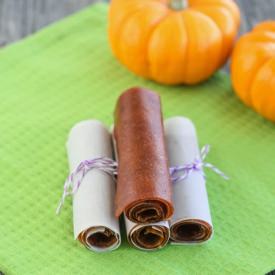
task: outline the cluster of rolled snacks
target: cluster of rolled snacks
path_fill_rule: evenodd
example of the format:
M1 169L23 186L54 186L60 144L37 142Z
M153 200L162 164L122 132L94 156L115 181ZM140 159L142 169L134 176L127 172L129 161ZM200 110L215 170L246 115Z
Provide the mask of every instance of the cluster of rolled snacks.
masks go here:
M130 244L139 249L150 251L162 248L170 241L174 244L186 244L203 243L211 238L213 231L202 164L199 169L194 169L184 177L180 176L179 180L175 180L170 173L175 167L191 167L195 160L201 162L195 127L191 121L183 117L175 117L166 120L163 128L163 122L160 99L156 93L140 88L133 88L123 93L119 98L115 110L115 123L110 132L100 122L93 120L83 121L74 126L69 135L67 146L71 173L83 162L107 158L116 165L111 174L101 169L92 169L84 173L78 185L77 192L73 193L73 209L74 231L75 237L88 248L97 252L113 250L120 245L120 234L118 218L122 215L125 222L127 237ZM114 175L117 175L117 182L114 181ZM182 175L187 171L179 170Z
M73 198L73 210L74 236L89 249L99 252L107 251L115 249L120 245L120 233L118 220L114 214L115 183L111 176L97 169L93 169L86 174ZM67 147L70 169L72 173L80 163L86 160L90 160L102 157L107 157L112 158L112 142L110 133L100 122L93 120L81 122L74 126L71 131L68 138Z

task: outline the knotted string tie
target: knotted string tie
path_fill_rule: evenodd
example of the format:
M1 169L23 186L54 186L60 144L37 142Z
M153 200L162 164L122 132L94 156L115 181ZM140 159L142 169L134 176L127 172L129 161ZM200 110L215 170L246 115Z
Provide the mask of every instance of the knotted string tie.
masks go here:
M84 178L88 172L94 169L100 170L101 171L113 177L114 178L117 173L117 166L118 166L117 162L109 158L103 157L99 158L97 158L89 160L85 160L81 162L80 163L76 168L67 178L64 184L63 193L55 214L59 214L65 202L66 197L74 195L78 190Z
M207 168L211 170L226 180L230 179L220 170L212 164L207 162L205 162L205 159L208 154L210 150L210 145L205 145L201 150L200 155L196 157L192 163L187 164L180 166L175 166L170 168L169 170L171 178L173 183L183 180L185 180L191 173L196 172L200 172L205 178L205 175L203 171L203 168ZM178 174L180 173L181 175Z
M96 159L86 160L82 161L76 168L68 177L65 182L62 196L56 211L56 214L59 214L65 202L66 197L74 195L78 190L84 178L88 172L94 169L97 169L111 176L114 180L117 175L118 162L106 157L95 158ZM205 177L203 170L203 168L207 168L211 170L226 180L230 179L224 174L224 173L212 164L204 161L210 150L210 146L206 144L202 149L199 156L195 158L192 163L179 166L170 167L169 170L171 178L173 183L186 179L191 173L196 172L200 172Z

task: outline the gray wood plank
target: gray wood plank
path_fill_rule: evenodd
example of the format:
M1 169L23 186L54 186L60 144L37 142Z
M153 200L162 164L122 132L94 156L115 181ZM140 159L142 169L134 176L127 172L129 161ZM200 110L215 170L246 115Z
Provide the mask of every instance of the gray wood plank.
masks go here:
M236 0L241 10L242 16L242 21L241 26L240 33L244 33L248 31L254 26L261 21L270 19L275 20L275 0Z
M56 21L92 3L96 2L96 0L27 0L0 0L0 47L20 39L55 21Z

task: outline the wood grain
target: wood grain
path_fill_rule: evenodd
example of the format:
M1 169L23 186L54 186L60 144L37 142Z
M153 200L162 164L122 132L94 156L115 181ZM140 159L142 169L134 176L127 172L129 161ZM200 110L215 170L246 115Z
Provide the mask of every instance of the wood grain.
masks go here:
M83 8L92 3L96 2L96 0L0 0L0 47L20 39L34 32L47 25Z
M96 2L98 0L20 0L0 0L0 47L18 40L34 32L47 25L83 8L92 3ZM247 31L258 22L267 19L275 19L275 0L236 0L241 8L242 16L242 24L240 33L243 33ZM104 2L108 0L100 0Z
M248 31L254 26L261 21L270 19L275 20L275 0L236 0L241 10L242 16L242 21L240 33L243 33Z

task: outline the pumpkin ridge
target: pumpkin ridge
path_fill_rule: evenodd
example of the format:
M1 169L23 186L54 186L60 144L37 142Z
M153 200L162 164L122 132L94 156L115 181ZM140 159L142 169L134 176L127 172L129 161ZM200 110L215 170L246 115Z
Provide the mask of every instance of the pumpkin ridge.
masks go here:
M170 12L168 8L166 7L166 13L152 24L150 25L147 37L146 36L144 45L147 45L152 33L152 32L159 24L169 13ZM121 27L123 29L124 29L126 24L127 24L128 20L131 20L134 15L142 12L143 9L147 9L148 5L148 4L143 7L133 12L131 16L127 15L126 19ZM146 64L145 68L149 63L148 56L148 49L149 48L145 47L146 54L144 54L144 64ZM124 62L124 58L123 53L121 56L120 53L122 51L119 47L119 55L122 61L125 65L127 68L127 66ZM165 7L165 5L157 1L153 1L152 3L161 4L159 5ZM143 75L147 75L145 76L150 77L150 75L149 70ZM123 40L119 38L118 42ZM121 44L122 43L118 44L121 45Z
M232 8L228 6L232 4L228 4L225 2L216 2L218 3L211 2L207 2L205 3L195 3L190 6L195 7L207 7L214 6L222 8L224 8L228 11L230 12L231 16L235 19L238 17L238 21L236 25L237 28L239 28L240 22L240 15L239 10L234 8L236 12L238 11L238 16L235 15ZM237 4L233 1L231 2L235 5Z
M179 17L182 25L185 30L186 35L187 33L186 26L182 16L180 12L174 13L176 12L170 12L170 14L161 20L157 26L153 30L150 36L150 40L148 42L148 50L147 52L149 69L150 77L150 79L157 81L157 77L154 74L152 67L153 67L152 64L149 51L151 46L152 38L156 30L161 27L161 24L164 24L166 20L169 20L169 16L171 19L171 16L175 16ZM184 60L186 59L188 46L187 45L186 48L184 56ZM158 65L162 66L166 66L170 65L168 61L168 65L166 61L166 65L165 63L161 64ZM168 80L166 84L170 84ZM186 67L185 66L183 71L185 71ZM178 82L181 83L181 82L182 81ZM172 83L175 84L177 83ZM186 44L188 45L188 43ZM187 39L188 41L188 38Z
M199 15L204 17L211 22L213 22L213 20L208 16L192 8L189 8L182 13L183 15L188 13L192 14L192 16L196 15L200 14ZM191 28L186 27L187 33L187 37L190 37L193 30L191 30ZM190 43L188 43L187 48L187 59L189 59L190 50L189 50L191 46ZM220 58L217 58L216 62L215 67L213 67L212 71L214 71L217 69L219 62ZM188 77L190 70L189 66L188 65L186 68L186 74ZM211 75L213 72L210 74L209 72L207 76L205 76L203 80L202 78L200 81L204 80L208 78L209 78L209 74ZM220 35L221 35L220 29L217 27L216 23L214 24L218 30ZM192 84L193 81L191 81L187 84ZM186 22L190 22L188 20L186 21L184 20L186 25ZM205 63L204 65L203 64L205 70L206 68ZM190 64L190 62L187 62L187 64ZM221 51L221 46L219 50ZM189 38L188 40L190 40ZM195 82L197 82L196 80ZM184 16L183 17L184 19Z
M273 32L269 32L263 31L265 32L256 31L258 32L253 32L245 34L239 39L238 43L243 45L250 44L262 44L271 43L275 43L275 34L274 37L274 38L267 35L272 34L274 34ZM261 35L263 36L260 36Z
M120 23L118 28L121 29L123 29L123 27L132 16L139 12L139 10L136 10L131 13L126 15ZM122 59L123 60L121 53L122 49L121 51L121 38L122 32L119 32L117 35L118 40L116 40L120 42L116 44L117 53L118 57Z
M275 30L275 25L274 21L270 20L266 20L268 21L265 21L257 25L253 28L252 32L262 32L266 31L273 32L274 34Z
M167 7L168 12L167 12L166 16L162 17L151 29L149 34L148 35L147 40L146 59L146 63L148 66L148 70L149 78L152 80L154 80L152 75L152 68L149 56L149 46L151 42L152 37L155 31L165 19L169 17L172 14L169 8Z
M123 21L122 19L119 25L118 24L118 29L123 29L123 27L131 17L138 13L142 8L146 7L147 4L145 2L143 7L142 5L142 7L138 9L133 11L133 12L128 13L124 16ZM121 43L117 43L115 46L116 50L116 53L120 59L121 57ZM120 33L116 34L117 36L117 41L121 42L121 38L122 32L118 32Z
M257 60L256 64L253 68L253 71L250 70L252 74L246 74L245 76L247 83L245 86L246 88L239 90L238 86L235 85L235 81L233 76L233 81L234 87L238 92L239 97L244 101L246 105L250 106L252 105L251 98L251 91L252 83L255 77L261 68L269 60L275 56L269 55L266 54L263 58L262 55L259 59L257 52L259 49L260 53L262 48L261 46L266 44L269 43L273 45L275 44L272 42L256 42L255 43L253 39L250 40L252 32L248 34L244 35L238 42L235 48L234 53L238 53L238 57L234 57L234 54L231 60L235 61L234 60L239 62L239 57L245 55L247 47L249 49L250 45L255 46L251 52L249 53L252 55L257 56L256 60ZM231 70L233 70L233 74L234 76L233 61L231 64ZM242 71L242 75L244 76L244 74Z
M220 35L222 38L222 42L221 49L225 48L224 47L224 42L225 44L223 32L219 26L214 19L210 16L209 16L203 12L199 10L192 8L190 8L190 9L202 14L205 16L207 16L216 26L220 33ZM223 51L221 50L220 54L220 58L219 59L223 58L222 57L222 55ZM216 68L217 69L218 69L220 64L218 62Z
M258 108L255 107L255 103L252 96L252 92L254 88L254 86L255 86L258 79L257 80L257 76L263 68L264 67L273 60L275 60L275 57L268 57L266 61L261 64L255 73L253 77L253 80L250 82L252 82L249 90L249 94L251 105L252 106L254 110L258 112ZM265 109L263 105L264 104L263 101L260 107L260 109Z
M185 56L186 60L185 71L185 75L187 75L188 69L188 64L191 62L188 62L190 51L190 43L187 43L186 46L186 51ZM190 31L188 29L185 18L184 17L184 12L182 12L182 16L183 24L184 26L186 31L187 41L191 40L189 39L190 35ZM190 10L190 6L188 9Z
M236 26L237 26L235 19L231 12L225 7L221 5L218 6L218 5L210 8L205 5L201 6L197 5L197 6L193 8L203 13L214 21L220 30L222 35L222 42L221 55L219 64L218 68L224 65L227 61L233 49L235 43L235 39L238 31Z
M108 39L112 42L111 43L113 50L120 59L120 43L114 43L111 36L116 35L116 37L119 39L116 41L122 41L120 40L121 32L119 32L115 34L114 33L110 33L112 34L108 36L111 37ZM123 18L119 24L118 25L117 29L122 29L122 28L124 24L128 19L129 18L135 14L140 10L138 8L137 10L133 10L133 11L126 14L124 12ZM110 17L111 10L109 11L109 15ZM146 6L146 3L144 3L144 6ZM110 25L109 28L111 28Z
M252 95L252 93L251 95L253 89L254 83L257 80L255 79L257 75L260 71L272 58L273 57L267 57L264 61L259 64L255 70L254 74L252 76L251 74L251 79L249 81L247 90L249 101L250 102L249 106L252 106L254 108L253 104Z
M185 54L185 59L189 58L188 57L189 51L189 42L188 44L189 38L189 33L187 29L186 23L183 16L181 16L182 20L183 27L184 27L187 39ZM187 67L187 61L184 65L184 72L186 75ZM186 79L185 80L186 82Z

